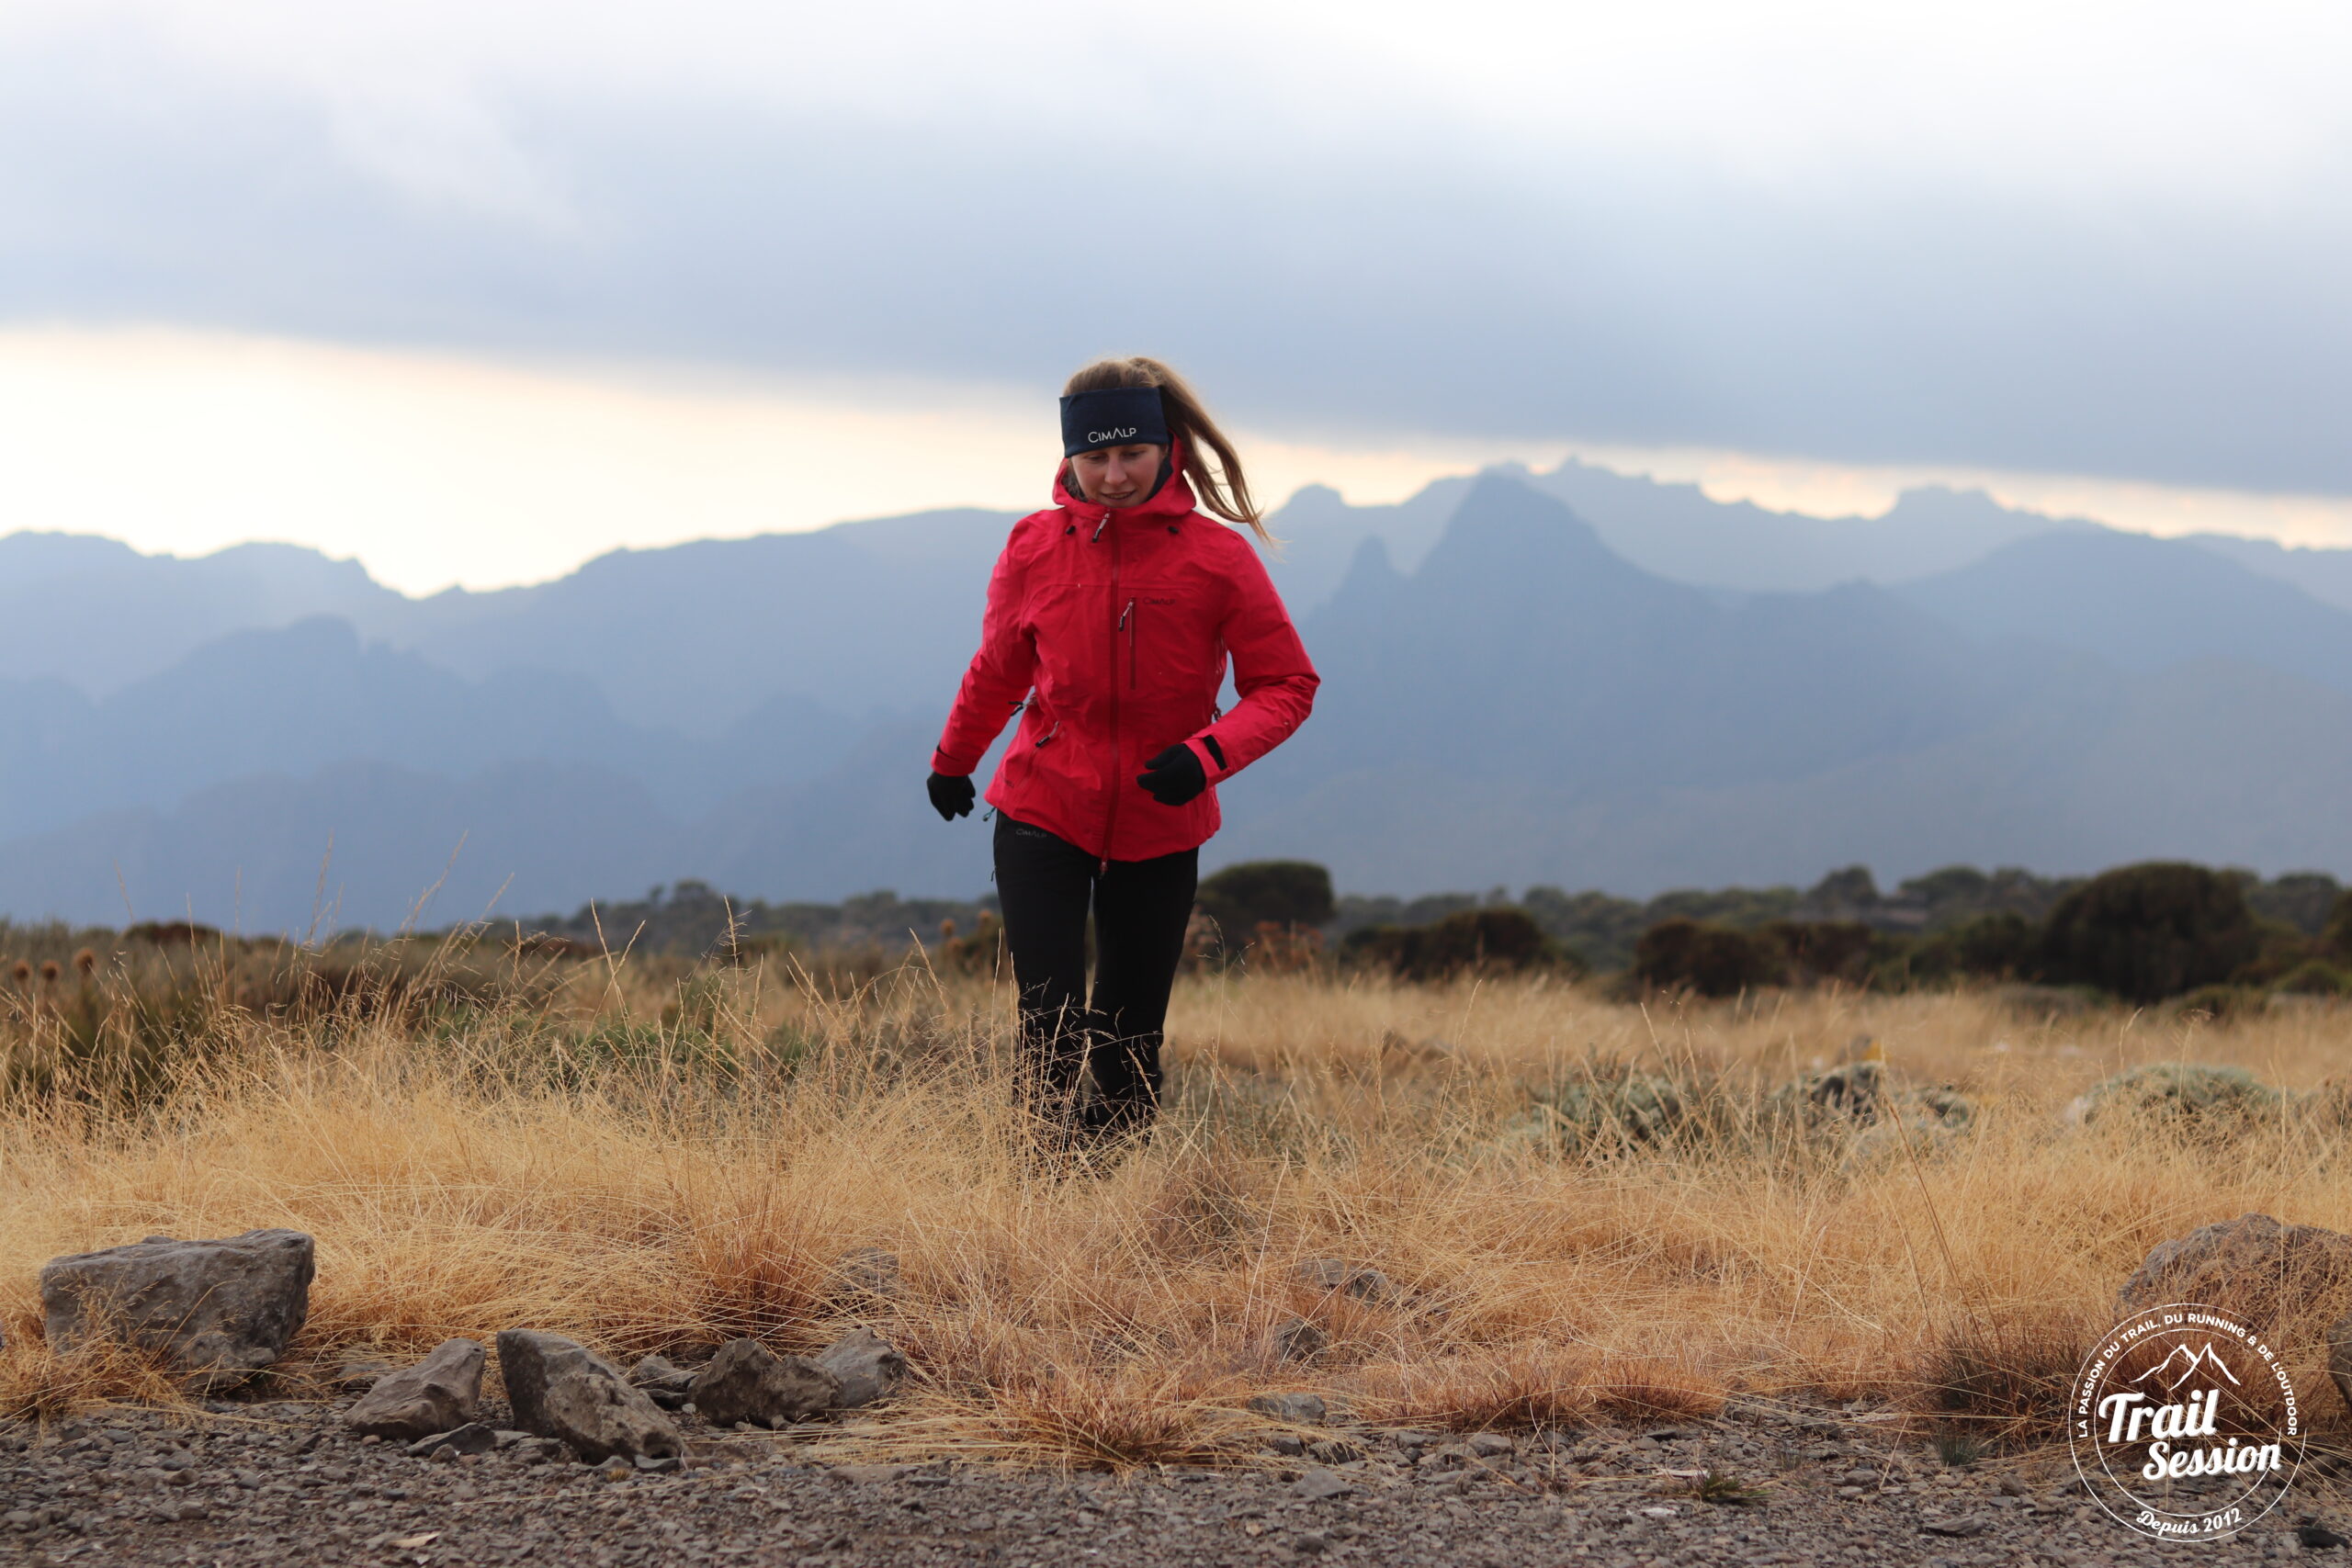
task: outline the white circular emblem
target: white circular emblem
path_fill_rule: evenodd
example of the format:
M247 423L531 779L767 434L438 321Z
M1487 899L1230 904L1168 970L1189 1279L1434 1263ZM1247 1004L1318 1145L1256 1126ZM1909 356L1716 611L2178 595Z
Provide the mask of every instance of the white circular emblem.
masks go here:
M2236 1314L2196 1303L2174 1303L2138 1312L2116 1325L2095 1346L2075 1379L2069 1411L2070 1447L2079 1473L2095 1500L2116 1519L2144 1535L2165 1540L2224 1540L2260 1518L2285 1495L2301 1457L2304 1428L2293 1386L2276 1348Z

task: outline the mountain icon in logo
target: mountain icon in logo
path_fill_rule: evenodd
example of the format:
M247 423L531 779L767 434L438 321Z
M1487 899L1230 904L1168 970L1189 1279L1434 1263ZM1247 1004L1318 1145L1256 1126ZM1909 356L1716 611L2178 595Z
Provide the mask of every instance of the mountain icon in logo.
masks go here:
M2164 1361L2131 1381L2137 1382L2158 1377L2167 1392L2177 1390L2197 1373L2200 1367L2209 1367L2232 1384L2239 1384L2240 1381L2233 1374L2210 1340L2194 1348L2177 1345Z

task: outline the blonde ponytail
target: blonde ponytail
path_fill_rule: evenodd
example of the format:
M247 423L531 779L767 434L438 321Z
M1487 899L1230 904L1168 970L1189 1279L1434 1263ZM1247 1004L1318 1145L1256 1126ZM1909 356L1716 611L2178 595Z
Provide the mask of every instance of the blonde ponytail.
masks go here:
M1183 473L1203 509L1228 522L1248 526L1269 547L1277 544L1251 495L1238 455L1188 384L1167 365L1147 356L1099 360L1072 375L1064 389L1064 396L1116 389L1154 388L1159 389L1170 433L1185 445Z

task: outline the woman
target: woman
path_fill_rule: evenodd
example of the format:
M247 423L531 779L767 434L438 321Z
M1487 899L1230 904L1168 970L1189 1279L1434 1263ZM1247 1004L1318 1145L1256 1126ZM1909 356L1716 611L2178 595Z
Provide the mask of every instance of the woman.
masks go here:
M1236 453L1189 388L1163 364L1141 357L1097 362L1072 377L1060 401L1065 455L1052 506L1016 524L991 577L981 639L933 755L928 793L944 819L967 815L976 799L970 775L1012 712L1022 719L986 794L995 809L995 880L1020 999L1023 1064L1033 1107L1064 1133L1120 1135L1148 1128L1158 1109L1162 1026L1195 890L1199 847L1220 825L1215 785L1282 743L1308 715L1318 680L1253 547L1228 522L1271 544ZM1086 920L1091 901L1097 964L1091 999L1086 987ZM1216 706L1229 655L1239 701L1229 715ZM1095 1096L1080 1110L1080 1078L1091 1066Z

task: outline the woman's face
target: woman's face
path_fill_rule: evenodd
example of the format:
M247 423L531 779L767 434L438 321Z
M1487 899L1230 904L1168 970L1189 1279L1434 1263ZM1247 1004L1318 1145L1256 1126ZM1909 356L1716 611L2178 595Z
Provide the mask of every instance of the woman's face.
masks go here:
M1136 504L1146 499L1153 489L1166 448L1158 444L1137 444L1081 453L1070 459L1084 498L1114 509Z

